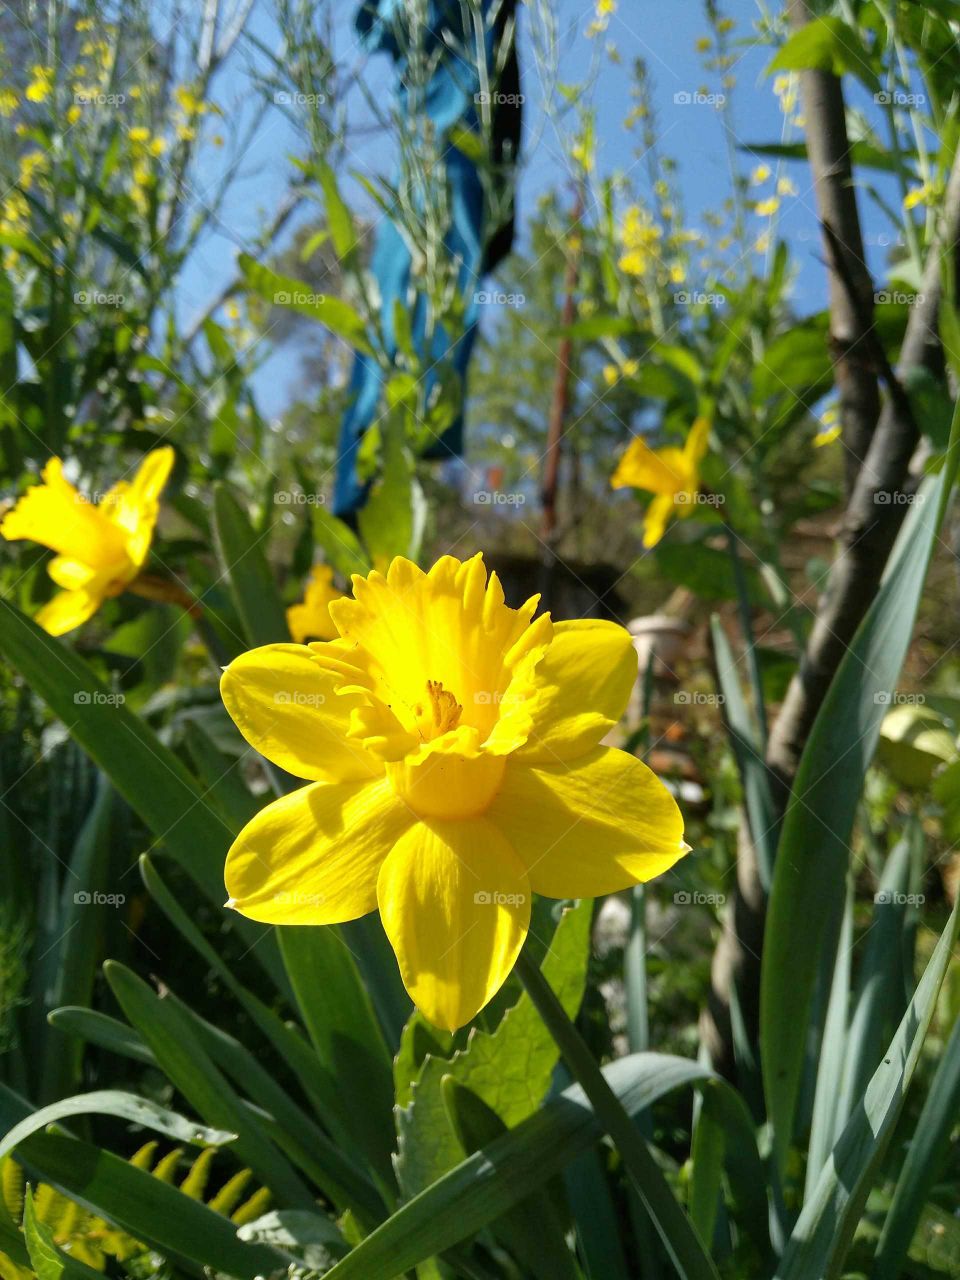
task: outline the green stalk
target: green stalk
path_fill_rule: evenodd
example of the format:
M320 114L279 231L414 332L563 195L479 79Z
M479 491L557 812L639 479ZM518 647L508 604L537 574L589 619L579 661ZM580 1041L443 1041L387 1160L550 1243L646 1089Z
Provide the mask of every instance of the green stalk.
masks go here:
M516 965L516 972L556 1044L568 1068L583 1090L601 1124L614 1142L629 1176L652 1220L681 1280L719 1280L718 1273L682 1207L675 1197L642 1136L611 1089L587 1045L571 1021L537 965L525 952L521 952Z

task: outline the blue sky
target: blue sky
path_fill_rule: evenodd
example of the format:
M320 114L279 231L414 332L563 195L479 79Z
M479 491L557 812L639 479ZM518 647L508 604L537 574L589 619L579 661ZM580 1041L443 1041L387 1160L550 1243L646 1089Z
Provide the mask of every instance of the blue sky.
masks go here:
M652 3L647 0L621 0L604 38L616 44L621 60L618 66L605 57L589 93L597 118L597 174L635 169L637 139L622 127L630 107L631 65L638 55L648 63L663 152L679 160L678 180L689 226L700 226L704 212L717 208L729 191L729 169L719 113L712 106L677 103L674 95L717 86L706 72L695 42L708 31L701 4L694 0ZM207 240L188 265L180 285L180 318L186 324L232 276L234 255L281 199L292 166L290 157L304 148L296 127L272 108L244 159L240 180L221 213L221 231ZM555 105L544 102L544 88L531 47L528 12L522 5L520 50L525 104L525 155L518 188L518 224L522 244L524 220L543 191L568 186L562 134L573 127L573 115L558 123ZM735 135L743 143L780 140L783 119L765 70L772 51L747 46L759 10L754 0L729 0L723 11L733 21L736 85L732 93ZM824 306L825 290L813 196L805 163L791 163L786 167L799 193L783 202L776 233L788 240L799 271L793 297L801 315ZM566 85L586 79L595 46L583 36L592 11L575 0L557 0L558 79ZM351 140L349 168L371 175L391 173L394 163L389 137L361 131L371 118L358 92L345 103L352 127L361 129ZM255 384L263 412L280 413L295 391L298 367L294 353L282 350L261 370ZM218 96L230 120L244 117L255 90L243 54L222 76ZM868 255L876 279L882 280L890 229L867 196L862 200ZM335 51L348 68L365 65L352 31L353 4L336 6ZM388 57L374 54L363 72L380 99L392 92L392 70ZM268 0L257 0L252 19L253 35L274 48L280 40ZM370 211L370 199L354 179L342 175L345 194L362 211ZM856 106L873 108L865 92L848 80L847 89ZM223 161L213 153L205 161L212 181ZM895 202L887 181L885 194Z

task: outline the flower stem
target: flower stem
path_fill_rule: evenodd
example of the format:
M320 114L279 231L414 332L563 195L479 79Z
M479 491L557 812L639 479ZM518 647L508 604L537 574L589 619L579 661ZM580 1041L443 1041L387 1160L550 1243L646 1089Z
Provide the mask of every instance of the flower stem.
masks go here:
M628 1174L658 1231L679 1276L684 1280L718 1280L718 1274L682 1207L673 1194L645 1141L608 1083L587 1045L567 1015L554 992L534 961L522 950L516 964L516 972L556 1044L567 1066L584 1091L600 1123L616 1145Z

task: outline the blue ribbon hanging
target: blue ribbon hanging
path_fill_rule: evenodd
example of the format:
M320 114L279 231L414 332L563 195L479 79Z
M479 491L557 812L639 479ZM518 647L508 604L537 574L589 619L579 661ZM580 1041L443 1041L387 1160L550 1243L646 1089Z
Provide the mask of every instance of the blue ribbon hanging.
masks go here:
M451 200L451 221L444 242L452 260L459 262L458 283L464 302L464 329L451 350L449 337L440 326L434 332L428 358L437 365L449 363L465 389L467 369L476 336L479 289L483 279L509 251L513 236L513 216L492 232L486 225L484 193L476 165L448 140L441 149ZM479 91L478 69L451 52L445 34L458 46L472 42L463 30L460 0L431 0L427 8L427 55L443 46L424 96L424 109L441 139L456 125L475 130L478 123L476 96ZM349 520L363 504L367 486L358 474L358 457L362 438L377 417L383 391L383 373L375 360L359 352L355 356L350 381L348 406L341 423L334 493L334 512ZM393 220L385 219L377 230L370 268L379 286L381 330L387 354L395 357L394 309L398 300L407 308L412 257ZM389 53L397 68L396 93L402 109L406 105L405 56L396 35L404 20L405 0L365 0L357 13L356 26L363 44L370 50ZM514 161L519 148L521 117L518 63L513 45L498 81L493 114L493 159ZM491 0L483 0L487 65L494 68L498 43L516 0L505 0L496 7L496 19L490 23ZM461 413L424 456L443 458L461 456L463 448L463 419ZM425 302L418 296L410 313L412 340L423 357ZM437 374L428 373L428 394Z

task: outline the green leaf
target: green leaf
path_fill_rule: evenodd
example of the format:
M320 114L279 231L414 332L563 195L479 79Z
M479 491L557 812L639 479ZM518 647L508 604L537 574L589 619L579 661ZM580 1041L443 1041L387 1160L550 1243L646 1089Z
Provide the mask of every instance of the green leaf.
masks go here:
M500 1237L528 1274L541 1280L577 1280L578 1272L564 1239L563 1223L547 1191L540 1190L519 1203L493 1224L494 1235ZM507 1126L475 1093L448 1074L442 1078L441 1087L445 1108L464 1152L471 1154L507 1133Z
M834 952L849 858L849 841L866 770L873 756L890 691L895 689L911 636L924 581L938 531L941 501L954 476L946 472L924 484L903 526L878 593L844 657L821 706L801 760L785 816L777 854L766 928L761 984L761 1055L766 1097L774 1128L776 1157L783 1168L790 1142L815 985L824 957Z
M736 600L738 594L736 577L728 553L717 548L694 542L675 541L659 543L654 553L659 569L668 580L687 587L703 600ZM768 594L760 576L752 566L743 566L750 603L760 606L768 605Z
M7 1131L0 1141L0 1159L11 1152L21 1141L51 1124L79 1115L111 1115L164 1134L178 1141L218 1147L234 1140L236 1134L230 1131L206 1127L139 1096L117 1090L100 1090L64 1099L39 1109Z
M467 1087L511 1128L534 1112L549 1090L559 1051L525 991L492 1033L474 1026L464 1049L449 1058L427 1054L412 1090L410 1105L396 1109L398 1143L397 1174L406 1195L414 1195L459 1161L461 1152L443 1100L442 1081L445 1076ZM591 909L588 903L566 912L557 927L551 947L543 963L544 974L571 1018L575 1017L583 996L588 956Z
M745 699L737 672L737 663L718 616L711 617L711 634L719 687L723 700L723 715L740 774L751 837L757 853L760 878L765 890L769 892L773 871L776 819L767 767L758 741L756 728Z
M7 602L0 600L0 651L108 777L154 835L219 908L224 899L222 868L232 833L214 809L206 803L203 792L179 760L140 718L125 708L72 649L52 638ZM244 920L230 922L254 946L257 957L271 973L280 973L279 958L274 941L265 937L263 927Z
M370 559L356 535L348 525L330 513L322 505L313 508L313 528L314 536L324 553L325 560L347 580L354 574L364 576L369 573L372 567Z
M51 1134L35 1134L19 1147L18 1158L34 1176L47 1182L95 1214L109 1220L124 1231L172 1258L185 1258L200 1268L208 1267L241 1280L253 1280L286 1267L285 1258L264 1245L247 1245L237 1239L235 1224L203 1204L184 1195L174 1187L88 1143Z
M871 64L871 54L864 44L860 32L836 17L824 17L813 19L791 35L766 68L768 75L778 71L825 70L839 77L846 73L853 74L875 93L879 82Z
M570 1087L525 1120L469 1157L403 1206L329 1272L330 1280L388 1280L470 1237L528 1197L600 1138L602 1131L579 1085ZM669 1055L637 1053L604 1067L604 1075L630 1115L635 1115L672 1090L708 1079L710 1070L691 1061Z
M902 1267L926 1202L945 1165L957 1116L960 1112L960 1017L955 1022L948 1042L943 1051L898 1178L892 1201L885 1217L871 1274L872 1280L895 1280L903 1274Z
M368 337L366 322L356 310L343 300L316 293L312 286L302 281L280 275L259 263L245 253L240 253L237 260L239 268L248 286L272 305L286 307L321 323L356 349L372 356L373 350Z
M849 154L854 167L872 168L887 172L896 172L898 162L895 153L858 139L850 145ZM807 149L804 141L793 143L744 143L738 146L739 150L758 156L771 157L777 159L793 159L806 161L807 157Z
M381 476L373 485L358 517L360 532L369 555L374 562L391 560L394 556L401 555L415 561L418 557L425 527L426 505L417 477L414 460L403 442L400 430L393 423L393 429L383 430L383 459Z
M755 370L753 381L752 401L759 408L787 393L794 393L802 387L822 387L824 391L833 383L833 371L828 342L829 320L824 312L805 319L773 340L766 349Z
M161 1068L179 1091L204 1118L228 1128L238 1135L233 1148L236 1155L286 1207L309 1207L313 1204L313 1195L286 1159L270 1142L249 1110L244 1109L229 1083L203 1050L184 1015L172 1002L157 995L141 979L117 962L108 961L103 968L111 988L125 1014L153 1051Z
M350 1138L362 1150L371 1165L388 1185L393 1182L391 1121L393 1101L391 1059L369 997L351 953L338 928L288 926L279 931L281 952L303 1021L343 1114L349 1121Z
M871 1185L903 1106L936 1005L938 994L951 958L960 914L955 907L898 1029L817 1182L798 1219L776 1271L774 1280L808 1280L813 1276L834 1280L841 1275L844 1259L865 1206Z
M324 159L320 158L314 163L324 195L327 222L334 248L342 265L348 266L354 257L358 240L351 213L340 193L333 169Z
M24 1204L24 1234L31 1264L39 1280L93 1280L101 1276L100 1272L63 1252L56 1246L52 1230L37 1218L31 1188L27 1186Z
M126 1024L99 1011L73 1006L63 1006L52 1011L48 1016L48 1022L66 1034L74 1036L124 1057L153 1066L157 1066L157 1060L140 1035Z
M246 515L228 488L219 483L214 489L213 513L216 544L221 568L229 583L234 604L243 623L249 647L288 642L290 638L284 609L277 590L275 576L267 562L264 552L266 535L256 535Z

